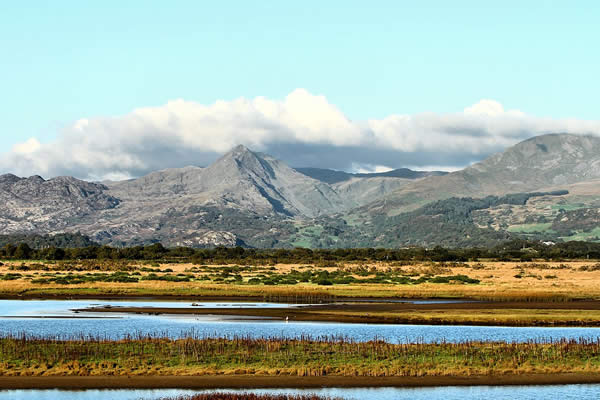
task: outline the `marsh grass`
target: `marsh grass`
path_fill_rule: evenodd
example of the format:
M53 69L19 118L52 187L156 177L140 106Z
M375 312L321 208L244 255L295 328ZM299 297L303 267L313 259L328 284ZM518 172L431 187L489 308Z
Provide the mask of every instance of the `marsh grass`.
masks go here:
M378 377L395 376L429 376L552 373L600 372L600 339L590 339L547 341L530 341L525 343L479 342L448 343L444 341L431 344L419 342L404 344L393 344L379 340L358 342L342 337L301 338L297 339L236 337L222 338L198 336L192 334L177 340L159 336L132 336L117 341L94 337L79 337L44 339L22 335L0 337L0 375L11 376L42 375L46 376L135 375L193 375L346 376Z

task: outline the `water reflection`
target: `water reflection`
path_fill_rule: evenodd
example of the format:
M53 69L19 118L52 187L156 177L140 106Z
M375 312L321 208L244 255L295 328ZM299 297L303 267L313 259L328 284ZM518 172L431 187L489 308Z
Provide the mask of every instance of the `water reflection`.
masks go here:
M530 386L484 386L462 387L408 388L357 388L341 389L333 388L311 389L238 390L237 392L276 393L296 394L305 393L314 393L325 396L337 397L356 400L368 399L389 400L462 400L466 399L497 400L509 400L520 399L525 400L559 398L563 400L578 399L600 399L600 385L586 385L552 385ZM0 391L0 400L40 400L44 399L69 400L103 400L107 399L116 400L133 400L137 399L154 400L163 397L183 395L190 395L209 391L179 390L175 389L163 390L97 390L75 391L49 390L18 390ZM227 390L233 392L237 390Z

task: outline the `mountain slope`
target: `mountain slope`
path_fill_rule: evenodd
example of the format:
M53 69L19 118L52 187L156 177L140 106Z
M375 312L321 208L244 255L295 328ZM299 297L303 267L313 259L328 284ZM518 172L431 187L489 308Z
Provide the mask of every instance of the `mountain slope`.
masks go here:
M345 208L344 200L328 185L299 173L282 162L264 154L253 152L243 146L238 146L206 168L192 167L159 171L135 180L111 184L111 193L120 198L135 201L142 195L146 201L153 199L157 201L170 200L182 197L197 206L202 205L221 206L264 213L276 213L287 216L314 216L338 211Z
M334 184L351 180L355 178L367 178L367 179L384 177L395 178L402 178L408 180L412 180L419 179L431 176L439 176L446 175L448 172L440 171L416 171L406 168L395 169L390 171L377 173L350 173L336 170L328 169L306 167L304 168L294 168L299 172L314 179L316 179L329 184Z
M35 231L43 232L60 230L77 223L80 219L103 210L115 208L119 203L118 199L107 194L108 188L104 185L82 181L71 177L59 177L47 180L37 176L26 178L20 178L10 174L0 176L0 201L3 206L0 210L0 233L5 234L16 232Z
M501 195L509 193L528 192L558 188L567 188L573 184L600 178L600 137L565 134L548 134L527 140L462 170L447 175L430 177L417 182L410 183L365 207L361 212L368 212L374 214L382 213L393 215L417 208L432 201L453 197L484 197L488 195Z
M369 203L376 199L382 198L388 194L412 182L432 176L439 176L446 175L448 172L438 171L415 171L405 168L397 169L380 173L349 173L330 169L312 168L295 168L298 172L329 184L342 198L346 200L346 205L353 207L358 207Z

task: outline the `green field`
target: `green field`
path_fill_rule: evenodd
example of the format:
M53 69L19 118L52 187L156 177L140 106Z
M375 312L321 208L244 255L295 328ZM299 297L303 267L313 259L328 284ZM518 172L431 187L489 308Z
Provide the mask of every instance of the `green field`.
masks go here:
M514 233L540 233L545 232L549 233L553 232L551 228L552 223L539 223L535 224L528 224L514 225L509 227L507 231Z
M562 237L560 238L566 241L592 241L596 242L600 241L600 227L597 227L591 231L587 232L579 232L573 235L566 237Z

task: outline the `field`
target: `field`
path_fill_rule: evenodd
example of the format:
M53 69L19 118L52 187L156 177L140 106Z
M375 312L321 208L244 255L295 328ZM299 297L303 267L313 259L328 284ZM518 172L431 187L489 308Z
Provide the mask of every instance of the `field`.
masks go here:
M55 297L116 297L139 296L175 297L188 299L203 298L230 298L308 302L318 300L364 298L444 298L495 301L547 301L600 300L600 262L592 260L558 262L535 261L531 262L464 262L324 263L320 265L285 264L269 265L210 265L146 263L119 261L55 262L10 261L0 267L0 296L7 298Z

